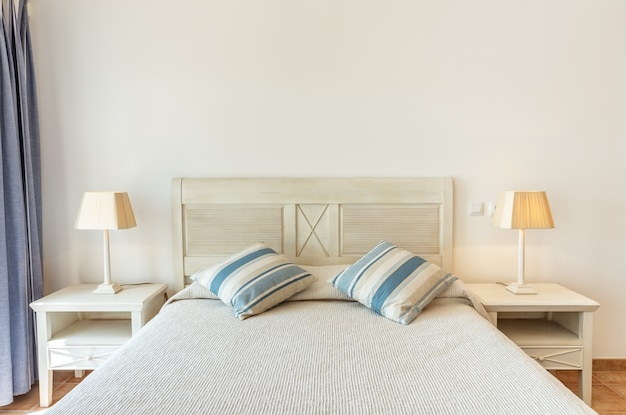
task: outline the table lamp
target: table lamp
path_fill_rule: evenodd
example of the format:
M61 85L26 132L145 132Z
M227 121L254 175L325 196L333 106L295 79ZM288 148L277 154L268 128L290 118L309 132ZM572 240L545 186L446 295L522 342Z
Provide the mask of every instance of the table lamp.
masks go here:
M103 230L104 248L104 281L92 293L105 294L114 294L121 290L121 286L115 283L111 282L110 265L109 230L124 229L135 227L136 222L127 192L118 192L101 191L97 192L88 192L84 193L79 212L75 225L76 229Z
M554 224L546 194L544 191L507 191L500 194L493 219L493 224L501 228L508 229L519 229L518 256L518 274L516 283L507 284L507 290L515 294L537 294L536 290L525 283L525 229L545 229L554 228Z

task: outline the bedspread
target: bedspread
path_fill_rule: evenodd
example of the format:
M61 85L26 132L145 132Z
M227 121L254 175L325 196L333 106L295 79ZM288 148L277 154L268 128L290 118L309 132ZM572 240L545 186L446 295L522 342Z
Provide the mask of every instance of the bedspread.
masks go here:
M100 414L475 414L594 414L591 409L504 336L464 301L456 301L453 297L434 300L412 324L404 326L377 315L358 303L349 301L302 301L286 302L260 315L239 322L221 301L212 299L189 299L170 303L134 337L100 368L92 373L68 395L47 411L45 415Z

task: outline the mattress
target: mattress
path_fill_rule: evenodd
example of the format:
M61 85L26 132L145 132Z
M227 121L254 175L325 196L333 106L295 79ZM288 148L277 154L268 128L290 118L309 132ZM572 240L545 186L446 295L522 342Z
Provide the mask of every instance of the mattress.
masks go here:
M45 415L100 414L455 414L595 414L593 410L498 331L472 304L471 298L444 295L430 303L414 322L405 326L381 317L357 302L340 299L287 301L261 314L241 321L234 317L229 307L217 299L206 298L191 286L182 292L110 359L47 411ZM458 281L453 288L462 287Z

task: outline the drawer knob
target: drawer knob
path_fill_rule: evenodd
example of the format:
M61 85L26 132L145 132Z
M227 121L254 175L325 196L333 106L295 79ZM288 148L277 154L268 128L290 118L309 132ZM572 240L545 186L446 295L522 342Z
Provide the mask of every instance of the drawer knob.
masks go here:
M91 361L93 358L93 356L92 355L88 355L86 358L87 361Z
M543 356L538 356L537 360L541 362L543 362L545 360Z

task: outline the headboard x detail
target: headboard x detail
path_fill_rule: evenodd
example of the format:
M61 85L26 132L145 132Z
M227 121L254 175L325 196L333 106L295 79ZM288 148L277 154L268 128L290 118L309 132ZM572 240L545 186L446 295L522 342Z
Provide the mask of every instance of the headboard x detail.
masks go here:
M385 239L451 271L452 259L453 188L451 177L438 178L176 178L172 180L173 248L176 292L190 283L188 276L200 269L216 263L253 243L263 242L295 263L313 265L346 264L354 262L381 240Z

